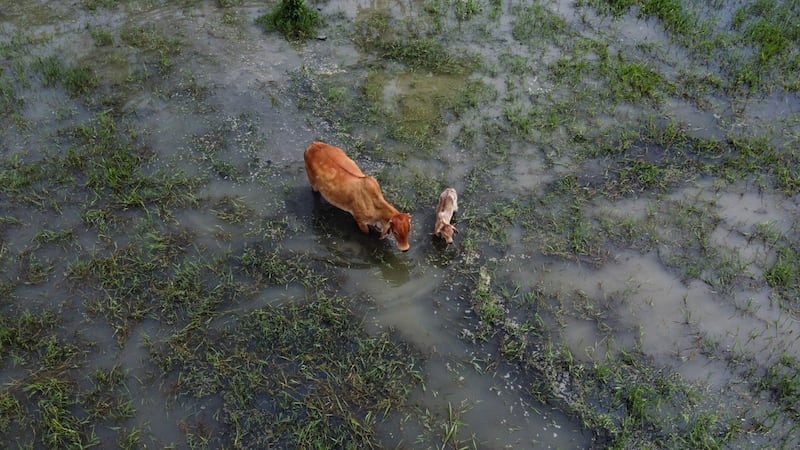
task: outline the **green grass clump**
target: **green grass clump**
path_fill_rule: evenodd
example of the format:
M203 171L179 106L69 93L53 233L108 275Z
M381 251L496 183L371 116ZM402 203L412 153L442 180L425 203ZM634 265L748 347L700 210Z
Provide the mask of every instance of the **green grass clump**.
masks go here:
M470 73L474 68L475 61L468 57L458 57L449 52L441 41L430 38L414 38L406 42L396 41L387 44L382 50L383 57L398 61L414 69L424 69L440 74L461 74Z
M800 260L798 260L797 253L790 246L783 246L778 249L775 262L767 268L764 274L765 279L770 286L774 288L786 290L794 288L795 291L800 292Z
M660 90L659 89L663 81L662 76L645 63L629 62L622 62L614 67L614 76L620 82L611 84L615 97L624 99L630 101L638 100L642 98L658 98Z
M321 19L318 12L307 6L303 0L281 0L273 9L272 11L256 19L256 23L262 26L266 31L270 32L276 30L288 39L306 39L316 34L316 29L321 23Z
M618 17L628 12L633 5L637 4L639 0L593 0L592 3L596 4L596 6L601 12L606 10L603 8L608 8L613 16Z
M422 31L413 29L409 30L396 23L386 11L373 11L358 18L353 28L353 39L357 46L363 50L377 52L382 58L399 62L414 70L424 70L443 75L467 75L473 72L480 64L478 57L463 51L461 55L457 55L448 49L441 40L433 37L424 36Z
M87 10L94 11L100 8L111 8L115 6L119 3L119 0L81 0L81 6Z
M800 11L800 6L795 2L785 2L757 1L740 7L734 14L731 25L733 29L741 32L743 41L753 46L756 52L755 59L762 65L776 62L779 56L786 56L796 44L800 38L800 28L797 15ZM785 65L782 61L777 65Z
M161 54L174 55L179 54L182 50L182 45L179 39L171 37L165 32L158 29L154 26L130 26L120 29L120 38L126 44L141 50L149 52L155 52Z
M64 74L63 84L68 94L74 97L87 94L96 86L97 81L91 69L86 66L72 66L68 68Z
M640 14L647 16L656 16L667 30L677 34L685 35L692 33L696 22L695 17L686 10L680 0L642 0L640 3Z
M94 41L96 46L101 47L106 46L110 46L113 42L113 35L111 31L104 29L97 28L91 27L93 28L89 28L89 32Z
M777 362L768 366L766 372L758 381L758 387L762 390L770 392L783 410L791 416L796 421L800 420L800 379L797 375L800 368L800 361L796 358L788 354L781 354Z
M97 81L91 69L87 66L80 65L68 66L57 56L52 55L44 58L39 58L32 64L32 68L42 76L42 81L45 86L50 86L61 85L71 97L76 97L90 93L97 84Z
M567 22L561 17L552 13L545 5L537 3L532 5L518 5L514 7L514 15L515 19L513 23L511 33L513 38L522 43L533 44L542 40L553 42L559 41L567 31Z
M24 104L24 98L18 95L11 79L0 73L0 117L9 116L20 110Z
M183 42L178 38L170 35L154 26L141 26L137 25L124 27L120 31L120 39L126 44L140 51L138 57L149 67L155 67L159 74L166 75L172 72L176 65L175 57L183 52ZM134 76L145 80L150 74L146 69L144 73Z

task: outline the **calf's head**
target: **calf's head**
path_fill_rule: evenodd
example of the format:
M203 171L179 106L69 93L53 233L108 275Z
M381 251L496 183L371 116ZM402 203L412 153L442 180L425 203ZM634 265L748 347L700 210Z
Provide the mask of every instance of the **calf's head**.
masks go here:
M435 229L434 234L444 239L448 245L453 243L453 237L455 233L458 233L458 230L452 225L444 221L440 221Z
M398 249L404 252L410 248L408 241L408 237L411 225L411 215L406 213L398 213L393 215L387 224L383 229L381 235L381 239L383 239L391 232L396 242Z

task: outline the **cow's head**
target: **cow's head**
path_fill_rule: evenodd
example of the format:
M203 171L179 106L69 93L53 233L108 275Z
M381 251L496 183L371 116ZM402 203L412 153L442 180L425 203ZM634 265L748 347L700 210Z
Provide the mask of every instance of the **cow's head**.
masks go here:
M392 216L392 217L382 231L381 235L381 239L385 239L390 230L395 239L398 249L404 252L410 248L408 241L411 223L411 215L406 213L398 213Z
M443 221L438 224L434 232L434 234L444 239L448 245L453 243L453 237L455 233L458 233L458 230L452 225Z

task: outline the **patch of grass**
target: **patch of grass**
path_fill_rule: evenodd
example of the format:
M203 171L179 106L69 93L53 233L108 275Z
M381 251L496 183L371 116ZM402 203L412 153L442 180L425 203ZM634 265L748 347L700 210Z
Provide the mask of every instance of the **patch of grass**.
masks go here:
M234 224L243 222L253 214L253 209L251 208L245 203L243 198L238 198L227 196L225 196L216 203L211 211L215 215L222 220Z
M73 97L76 97L90 93L97 86L97 81L91 69L87 66L80 65L68 66L57 56L52 55L44 58L39 58L32 64L32 68L42 76L42 81L45 86L53 86L58 84L62 85L68 94Z
M764 276L768 284L773 288L786 290L793 289L800 292L800 260L798 260L797 253L794 249L788 246L782 246L777 250L775 261L764 271Z
M533 64L527 56L507 53L504 53L499 56L499 62L508 73L520 76L528 76L533 70Z
M600 227L599 228L603 237L615 245L639 250L640 252L645 253L652 250L658 242L659 235L655 221L650 217L642 219L606 214L599 216Z
M614 97L630 101L635 101L641 99L658 99L661 87L664 81L660 74L651 68L646 63L628 62L619 61L621 62L613 66L614 70L613 75L614 79L610 84Z
M74 230L70 228L59 230L54 230L44 229L37 232L33 239L33 241L40 245L44 245L50 243L62 243L74 240L75 236Z
M310 268L303 264L303 260L298 255L288 256L281 253L280 249L271 249L259 244L255 244L244 249L236 259L237 264L241 271L252 279L256 287L280 285L287 285L294 282L307 283L313 283L313 278L308 277Z
M514 18L511 31L512 37L519 42L531 45L534 45L539 42L558 42L565 37L567 30L567 22L561 17L551 12L548 7L543 4L536 3L531 5L517 5L513 6Z
M663 168L656 163L640 159L621 160L618 170L620 185L615 188L624 191L637 191L641 192L648 191L663 192L670 181L670 177L667 170Z
M497 326L503 322L506 315L506 308L503 300L497 293L493 292L492 281L492 274L489 268L485 266L481 266L474 281L475 287L470 300L474 311L479 321L479 330L477 336L480 340L485 340L495 333Z
M97 86L97 81L91 69L86 66L73 66L66 69L63 80L64 87L69 95L76 97L90 93Z
M781 151L772 144L767 136L741 136L729 135L727 145L718 165L713 170L726 178L735 179L760 173L772 175L775 187L788 195L793 195L800 191L800 170L797 165L800 161L800 156L793 152L787 152Z
M81 0L81 6L86 9L94 11L100 8L111 8L116 6L119 2L119 0Z
M588 428L594 431L594 442L606 448L722 448L737 431L734 419L720 412L725 400L711 395L694 386L667 368L660 368L652 364L638 348L621 348L613 352L600 352L604 355L587 363L578 362L567 346L557 344L558 329L563 325L557 318L563 313L562 293L546 294L535 287L516 304L519 308L508 314L515 317L496 329L503 355L527 373L524 389L533 397L546 404L558 407L577 417ZM602 319L604 300L592 298L578 292L579 317Z
M320 445L352 446L364 448L378 445L376 429L387 417L387 412L401 410L412 388L421 380L416 360L407 347L393 341L389 335L368 336L360 329L359 322L346 307L346 299L312 291L311 298L302 302L291 302L282 307L265 307L237 317L219 331L203 327L176 334L162 344L153 343L151 353L171 382L175 396L202 398L217 396L225 405L217 417L219 431L205 436L208 441L224 447L241 440L259 447L311 448ZM180 377L169 376L180 372Z
M55 267L54 263L48 258L42 258L38 256L32 251L24 251L17 256L17 259L19 267L18 271L23 282L29 285L41 285L47 283Z
M124 27L120 31L120 38L125 44L138 49L141 53L143 59L148 66L156 68L161 75L166 75L173 71L175 67L175 62L174 57L182 53L183 47L182 41L178 38L171 36L164 31L160 30L154 26L144 26L137 25ZM143 81L150 76L149 69L137 76L134 76L131 81Z
M89 32L94 41L96 46L101 47L109 46L113 44L113 36L112 32L106 29L95 28L93 27L88 27Z
M46 206L46 192L42 189L41 185L47 178L47 171L44 164L40 162L27 162L22 159L21 155L17 154L6 158L0 159L0 192L4 193L9 199L41 207Z
M65 275L73 287L82 293L84 306L89 316L104 319L113 330L118 343L124 345L133 327L147 317L171 325L197 324L217 315L219 306L227 302L234 302L249 291L231 277L228 260L207 260L193 244L194 235L186 230L162 229L158 224L144 220L137 225L137 230L131 243L103 252L95 249L80 253L67 267Z
M252 117L246 114L237 116L225 118L217 123L209 130L192 138L191 144L192 148L197 154L195 158L202 168L210 172L212 176L235 181L239 181L243 176L261 163L257 152L265 144ZM241 159L245 161L236 161Z
M420 69L429 70L435 73L442 74L463 75L471 73L478 64L475 56L468 55L464 56L457 56L450 52L440 40L429 38L415 38L405 42L397 41L389 43L382 49L382 57L398 61L414 69Z
M444 75L469 75L481 64L478 56L465 51L458 54L448 49L439 39L423 36L421 32L413 30L407 31L395 24L388 12L382 11L375 11L358 19L354 25L353 38L357 46L365 51L375 51L383 58L399 62L414 70L425 70Z
M61 59L51 54L50 56L37 58L31 65L31 67L34 71L42 76L42 81L45 86L53 86L60 82L66 69L65 65Z
M686 9L680 0L644 0L640 2L640 14L644 16L654 16L658 18L662 24L667 30L680 35L687 35L695 32L695 28L697 25L697 18L689 12Z
M3 364L13 364L14 370L21 375L5 383L0 394L0 434L5 442L13 441L22 447L83 448L98 445L99 439L95 432L96 427L114 426L118 421L132 416L133 410L129 398L124 391L121 374L113 369L107 375L98 368L95 387L86 389L78 379L78 372L84 363L83 357L88 344L79 340L60 338L61 313L53 309L37 310L6 308L0 314L0 347L3 351Z
M693 102L703 109L709 109L712 103L707 99L711 96L721 94L724 90L726 85L722 78L712 73L707 72L698 74L690 71L680 71L675 85L677 94L684 98Z
M787 195L793 195L800 191L800 158L795 153L778 148L768 136L730 135L724 140L695 138L687 132L688 127L673 120L657 120L653 116L638 129L628 128L592 138L593 145L588 148L587 156L592 157L606 156L610 175L621 176L618 180L608 176L603 192L612 197L643 188L654 187L661 192L677 182L689 180L698 175L715 176L730 182L747 178L768 180L777 189Z
M11 79L1 72L0 73L0 117L5 117L13 115L21 109L24 105L24 98L18 95L13 83Z
M451 3L454 14L457 20L462 21L467 21L479 15L483 8L481 2L477 0L464 0Z
M744 35L752 41L758 48L758 59L761 64L765 63L769 61L774 57L782 53L789 48L791 41L786 35L783 27L764 19L762 19L748 27Z
M593 6L601 13L612 15L615 17L619 17L630 11L631 7L639 3L639 0L581 0L577 3L581 6L584 2Z
M518 217L526 231L524 240L536 243L537 250L544 255L554 256L597 266L604 264L608 257L608 251L604 246L604 238L600 230L600 220L586 213L586 201L597 193L577 177L569 175L555 181L545 188L545 194L532 200L535 206L530 205L521 209L528 212Z
M281 0L270 13L261 16L256 19L256 23L260 25L268 32L277 31L288 39L306 39L317 34L317 27L321 25L321 19L317 11L307 6L303 0Z
M122 28L120 31L120 38L126 44L146 52L153 52L159 54L174 56L182 52L182 44L179 38L171 37L164 31L160 30L155 25L147 26L134 25Z
M200 178L188 176L183 170L172 170L166 167L147 172L144 165L152 156L147 145L142 142L135 129L123 120L119 120L107 112L102 112L73 128L65 133L73 140L73 144L62 158L57 160L55 167L62 165L74 172L78 179L99 198L110 199L112 205L119 208L141 208L156 203L162 202L166 205L183 205L195 203L194 193L200 183Z
M797 13L800 12L800 7L792 2L757 1L737 9L731 22L732 28L742 32L742 37L745 42L753 46L755 50L755 60L759 65L763 66L775 63L779 66L785 66L785 61L779 61L779 57L786 56L793 45L800 37L800 28L798 24Z
M777 362L768 366L766 372L758 381L758 387L762 390L770 392L781 408L795 420L800 420L800 378L797 377L798 370L800 370L800 362L794 357L785 353L781 354Z

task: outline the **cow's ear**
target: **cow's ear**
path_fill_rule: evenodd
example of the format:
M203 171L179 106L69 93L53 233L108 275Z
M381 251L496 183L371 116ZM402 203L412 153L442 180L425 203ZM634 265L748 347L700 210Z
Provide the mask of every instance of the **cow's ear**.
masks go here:
M453 227L452 228L455 233L458 233L459 232L457 228Z

